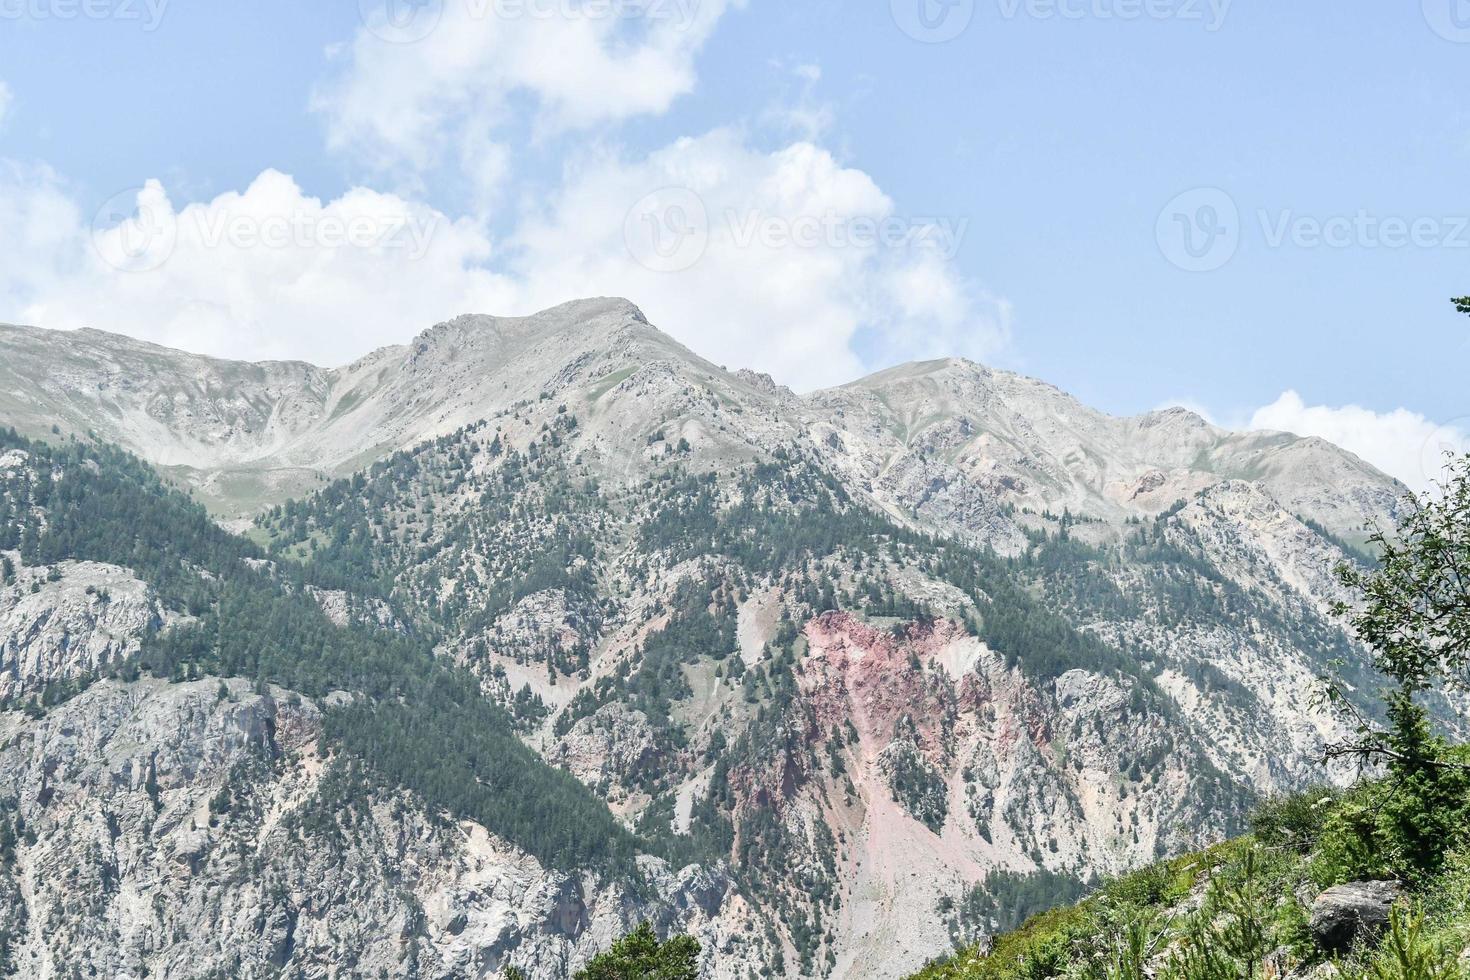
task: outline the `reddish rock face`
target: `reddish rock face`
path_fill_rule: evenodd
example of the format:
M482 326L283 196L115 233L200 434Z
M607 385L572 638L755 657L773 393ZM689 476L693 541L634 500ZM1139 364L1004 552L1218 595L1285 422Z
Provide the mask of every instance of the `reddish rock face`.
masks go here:
M892 739L902 718L911 719L926 754L943 755L942 735L958 704L954 689L946 678L931 676L924 669L945 645L966 635L961 627L947 620L904 626L901 635L877 629L847 613L830 612L810 622L805 632L810 649L799 673L799 686L810 702L818 738L844 728L849 721L856 728L861 744L882 747Z
M808 622L803 631L808 647L796 669L797 697L782 720L789 750L770 755L768 767L731 772L731 784L744 807L784 807L819 773L812 763L816 751L843 753L854 766L849 777L861 789L871 767L897 742L909 742L942 779L954 779L977 745L996 758L1011 758L1024 743L1027 757L1051 751L1051 709L1047 697L1009 668L960 623L946 618L881 629L848 612L828 612Z

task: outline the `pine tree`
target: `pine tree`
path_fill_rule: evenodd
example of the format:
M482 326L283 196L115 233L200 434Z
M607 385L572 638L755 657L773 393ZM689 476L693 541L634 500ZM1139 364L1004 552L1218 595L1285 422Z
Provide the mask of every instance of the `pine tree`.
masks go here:
M585 969L576 974L574 980L697 980L700 943L686 935L676 936L661 944L650 924L645 921L633 932L616 942L610 950L594 958Z

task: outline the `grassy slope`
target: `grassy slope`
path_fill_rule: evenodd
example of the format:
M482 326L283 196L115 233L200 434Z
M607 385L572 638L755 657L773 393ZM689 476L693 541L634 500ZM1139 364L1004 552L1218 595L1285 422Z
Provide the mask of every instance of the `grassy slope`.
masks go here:
M948 959L933 964L914 976L913 980L961 980L1055 976L1082 957L1087 946L1105 941L1104 926L1119 917L1138 919L1179 902L1195 889L1211 870L1226 861L1242 846L1237 842L1158 863L1107 884L1080 903L1040 913L1015 930L965 950Z
M1106 884L1080 903L1039 914L1014 931L930 965L911 980L1037 980L1058 976L1126 980L1147 976L1175 980L1211 980L1228 977L1246 980L1306 974L1330 960L1310 940L1308 903L1324 886L1341 883L1321 854L1271 823L1255 834L1152 866ZM1451 855L1443 872L1402 902L1394 930L1375 948L1363 948L1332 963L1345 980L1404 978L1450 980L1470 975L1470 912L1470 855ZM1317 828L1348 801L1329 796L1316 809ZM1202 946L1223 960L1211 967L1199 953Z

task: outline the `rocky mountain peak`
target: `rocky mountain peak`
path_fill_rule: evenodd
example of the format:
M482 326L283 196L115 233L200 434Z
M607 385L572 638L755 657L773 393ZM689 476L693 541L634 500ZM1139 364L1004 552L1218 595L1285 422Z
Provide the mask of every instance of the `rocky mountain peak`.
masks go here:
M1364 511L1379 520L1391 514L1401 488L1349 454L1322 442L1275 434L1225 432L1183 408L1120 419L1089 408L1051 384L956 357L899 365L843 386L798 397L766 376L715 366L650 324L640 308L624 298L575 300L525 317L465 315L434 325L405 345L380 349L338 370L291 362L249 364L202 357L91 330L64 334L29 328L0 328L0 415L32 435L93 432L173 471L222 514L241 517L399 450L509 412L539 426L560 410L588 422L578 435L589 455L629 479L639 479L662 454L684 446L699 468L748 459L808 442L833 466L852 475L890 513L947 514L942 523L952 532L1015 539L995 518L1002 506L1079 513L1111 521L1159 511L1225 478L1259 481L1292 510L1347 536L1357 535Z
M484 314L464 314L428 328L416 338L416 343L429 342L441 337L452 337L461 340L487 335L502 343L532 343L539 337L573 332L578 335L582 344L594 345L634 325L646 326L650 334L663 336L651 326L640 308L628 300L619 298L592 298L572 301L526 316L499 316Z

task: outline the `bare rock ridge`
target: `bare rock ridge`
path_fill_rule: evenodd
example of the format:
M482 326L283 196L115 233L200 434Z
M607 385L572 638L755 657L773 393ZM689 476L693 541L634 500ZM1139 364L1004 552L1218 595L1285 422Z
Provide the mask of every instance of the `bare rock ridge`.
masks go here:
M618 299L579 300L527 317L463 316L428 329L408 344L378 350L342 368L326 369L296 362L244 363L187 354L95 330L63 332L0 325L0 418L30 435L94 433L171 472L224 517L241 517L392 453L525 403L551 397L560 405L575 397L597 404L603 425L586 437L614 473L635 479L627 454L676 416L695 438L721 445L715 456L736 460L808 437L834 465L893 513L955 533L1005 536L997 507L1077 512L1110 520L1155 514L1223 479L1258 482L1286 508L1348 539L1359 539L1364 514L1381 520L1392 513L1403 488L1356 457L1324 442L1280 433L1227 433L1181 408L1120 419L1089 409L1052 385L957 359L901 365L841 387L800 397L749 371L729 372L706 361L653 327L634 304Z
M1357 537L1364 512L1384 518L1392 512L1403 489L1368 464L1325 442L1278 433L1233 433L1218 428L1182 408L1117 419L1090 409L1057 388L1034 379L954 359L898 366L809 399L810 408L826 409L835 440L854 457L851 470L887 485L898 496L914 496L925 483L933 487L924 503L941 520L947 509L958 509L961 527L965 510L980 505L971 490L1033 510L1071 511L1113 520L1159 512L1219 481L1238 478L1258 482L1291 511L1314 519L1346 537Z
M545 382L532 370L537 363L569 357L572 363L600 347L636 346L641 338L656 346L665 339L647 327L637 309L624 302L587 301L526 318L462 317L426 331L408 345L380 349L343 368L325 369L295 362L249 363L210 359L92 330L67 333L12 327L0 327L0 416L27 433L96 434L178 474L223 511L238 514L314 485L322 476L346 473L377 457L456 428L528 395L528 387Z

